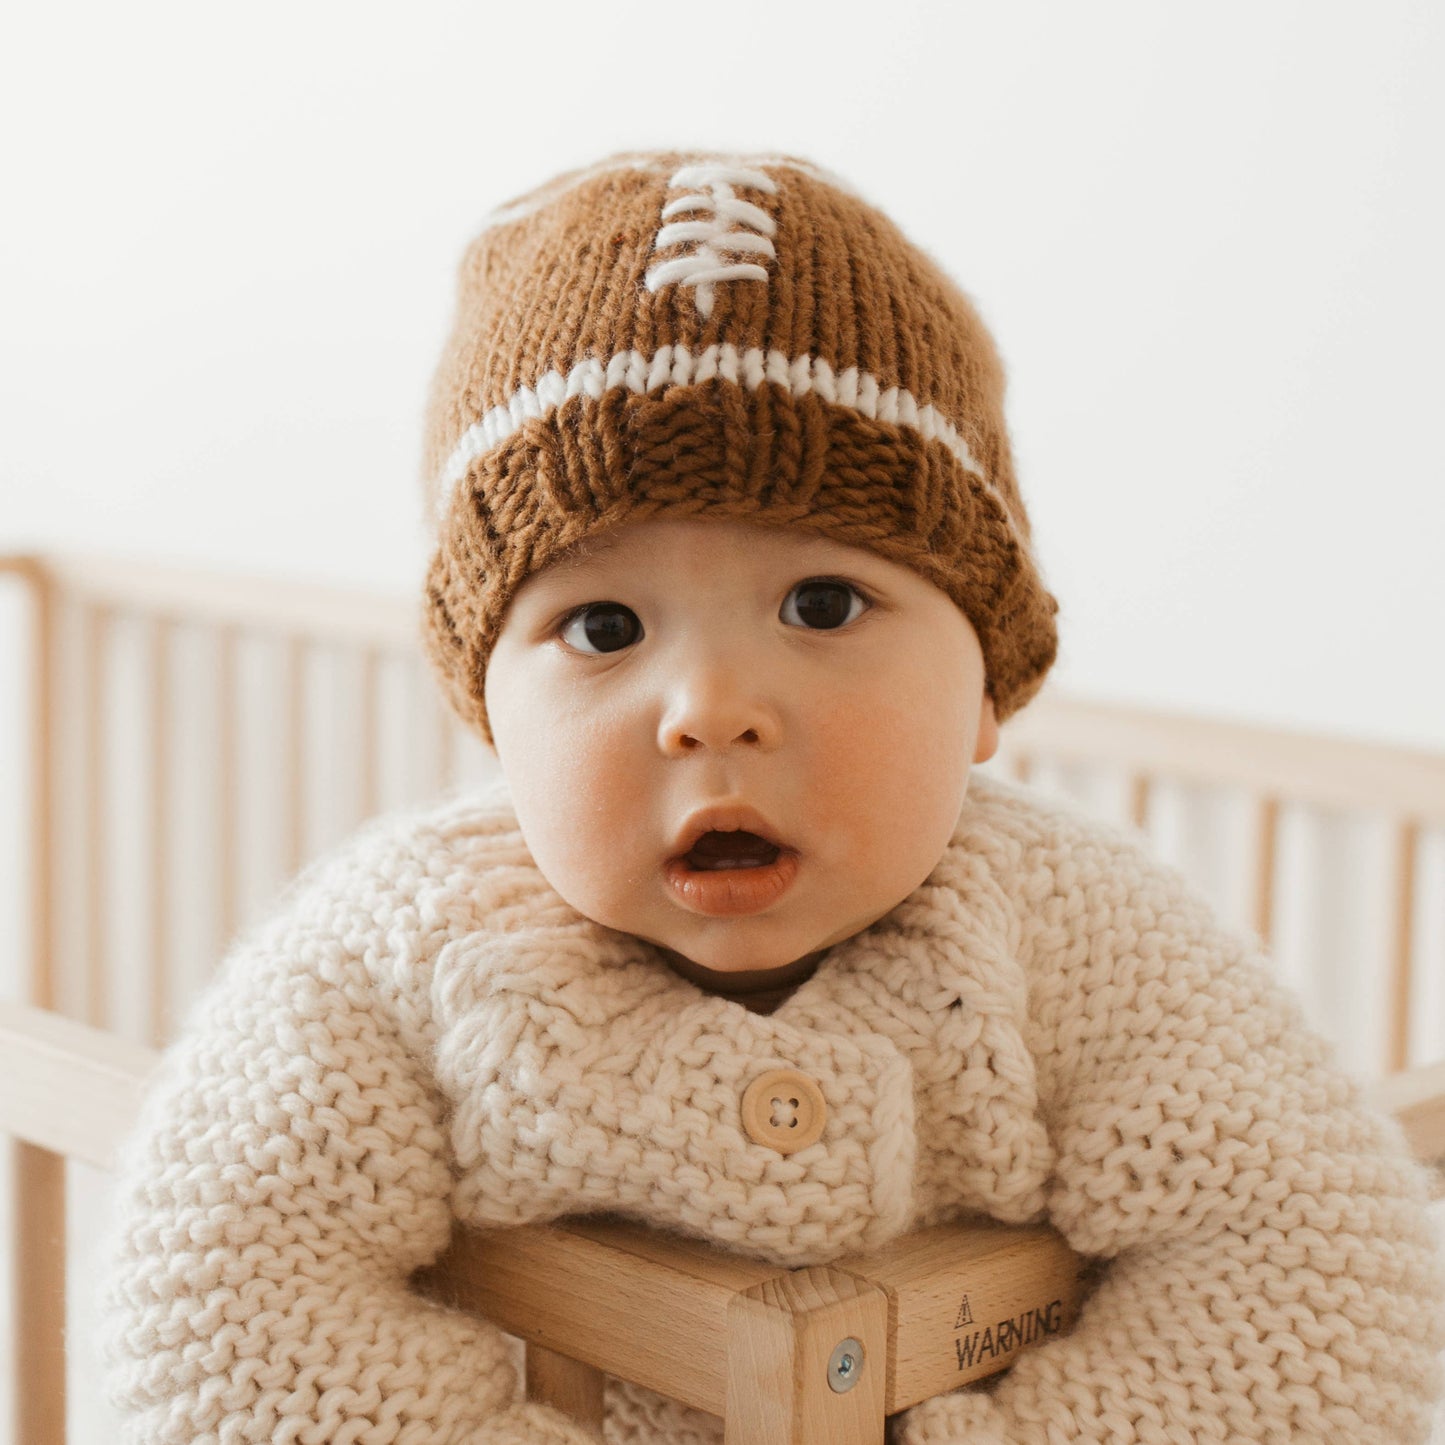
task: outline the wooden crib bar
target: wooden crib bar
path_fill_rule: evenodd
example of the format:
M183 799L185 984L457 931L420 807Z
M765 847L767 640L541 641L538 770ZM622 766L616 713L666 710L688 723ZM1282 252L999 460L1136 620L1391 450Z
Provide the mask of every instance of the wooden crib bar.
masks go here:
M1265 798L1278 798L1346 811L1380 811L1414 817L1431 826L1445 822L1445 758L1434 752L1094 701L1055 694L1041 695L1003 728L1003 747L1008 754L1110 766L1147 778L1167 778L1206 785L1233 785Z
M1371 1093L1372 1103L1400 1122L1414 1157L1433 1167L1437 1174L1445 1175L1445 1059L1435 1063L1388 1076L1375 1084Z
M458 1228L450 1251L414 1281L423 1294L481 1314L529 1343L529 1392L601 1425L601 1370L636 1381L727 1419L728 1440L750 1445L838 1445L880 1441L883 1415L1006 1367L1021 1345L983 1351L963 1362L953 1345L960 1298L970 1294L979 1320L1036 1316L1041 1337L1069 1329L1077 1315L1086 1276L1080 1262L1051 1229L978 1220L932 1227L872 1253L824 1267L788 1270L618 1220L590 1218L487 1233ZM117 1141L133 1126L156 1054L95 1029L28 1006L0 1003L0 1128L53 1171L68 1158L109 1169ZM20 1286L32 1367L22 1378L22 1438L29 1445L58 1445L63 1437L64 1230L51 1215L34 1233L35 1252ZM848 1338L862 1346L849 1368L864 1370L856 1390L830 1386L830 1355Z
M0 570L21 573L67 597L134 615L177 618L188 623L276 633L296 633L311 639L405 648L415 647L419 636L419 602L341 585L310 584L249 574L164 566L94 554L50 552L34 556L0 556Z

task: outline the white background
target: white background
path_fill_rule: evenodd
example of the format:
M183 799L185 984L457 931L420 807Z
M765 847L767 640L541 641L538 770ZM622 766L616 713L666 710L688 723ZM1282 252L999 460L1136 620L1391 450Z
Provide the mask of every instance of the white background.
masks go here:
M454 264L483 213L546 177L621 148L670 145L790 150L839 171L936 256L977 300L1010 366L1010 422L1047 579L1062 603L1058 685L1079 693L1416 743L1445 746L1437 632L1445 607L1441 446L1445 22L1431 3L896 3L865 9L738 0L724 7L647 4L78 4L57 0L10 17L0 44L0 317L0 546L75 547L411 590L426 559L416 479L424 391L447 324Z
M634 146L786 151L817 160L893 215L976 299L1010 367L1010 419L1039 554L1062 607L1057 687L1085 695L1445 749L1438 629L1445 612L1440 421L1445 382L1444 18L1429 0L1219 0L1210 6L893 0L888 5L591 3L183 3L46 0L0 19L0 550L72 548L413 592L427 556L417 477L424 392L447 325L454 265L485 212L555 173ZM0 882L15 883L20 815L13 627L0 646ZM75 1440L107 1439L82 1292L74 1302ZM86 1174L73 1232L103 1214L104 1183Z

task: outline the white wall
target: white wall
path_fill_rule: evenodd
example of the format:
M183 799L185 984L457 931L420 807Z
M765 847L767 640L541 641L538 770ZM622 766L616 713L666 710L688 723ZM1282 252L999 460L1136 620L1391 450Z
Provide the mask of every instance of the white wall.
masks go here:
M1445 507L1438 423L1445 372L1445 205L1441 198L1445 22L1429 0L1364 3L897 3L859 8L737 0L726 6L256 3L243 7L55 0L11 15L0 40L0 546L82 547L411 589L425 560L415 481L424 388L446 325L454 261L486 210L557 171L632 145L778 148L817 158L887 209L974 294L998 335L1012 374L1011 419L1040 552L1062 605L1060 685L1085 693L1445 747L1437 630L1445 611Z
M777 148L816 158L886 208L976 296L1010 363L1014 438L1042 559L1062 604L1059 685L1090 694L1445 748L1445 700L1436 635L1445 616L1445 494L1438 423L1445 386L1444 18L1432 0L1219 0L1207 6L1112 0L899 0L869 6L760 0L689 6L654 0L368 3L49 0L8 7L0 35L0 547L84 548L410 590L426 557L415 479L424 388L447 323L453 264L483 213L551 174L627 146ZM16 892L20 788L13 708L22 661L0 641L0 805L0 882ZM76 1439L110 1437L95 1395L86 1297L75 1298ZM103 1188L71 1226L104 1216Z

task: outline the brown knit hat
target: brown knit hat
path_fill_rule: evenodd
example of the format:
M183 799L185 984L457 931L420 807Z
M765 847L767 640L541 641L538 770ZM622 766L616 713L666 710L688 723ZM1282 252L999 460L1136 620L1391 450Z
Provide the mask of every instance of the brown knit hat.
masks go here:
M820 168L794 157L655 152L619 155L558 177L492 214L462 260L456 321L436 374L428 413L425 476L439 532L426 586L425 643L455 709L491 741L484 705L484 673L508 603L524 579L591 534L630 519L704 517L810 529L909 566L951 596L975 626L1000 721L1035 695L1056 655L1055 603L1038 574L1003 418L1004 374L992 340L964 294L886 217Z

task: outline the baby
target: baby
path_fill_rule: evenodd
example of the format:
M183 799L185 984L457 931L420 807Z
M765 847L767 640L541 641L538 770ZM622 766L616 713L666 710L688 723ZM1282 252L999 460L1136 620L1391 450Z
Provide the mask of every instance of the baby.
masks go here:
M1256 940L1221 926L1200 894L1127 833L970 767L996 751L1000 725L1038 692L1057 651L1054 617L1011 466L998 355L971 305L935 264L840 180L795 157L653 153L617 156L553 181L492 215L462 265L457 320L434 384L426 469L439 530L425 596L427 648L455 708L495 750L501 773L491 789L372 824L297 880L272 921L238 943L165 1059L123 1161L105 1294L112 1393L134 1442L346 1441L366 1445L582 1445L594 1436L541 1404L519 1402L506 1339L487 1323L423 1302L406 1283L445 1248L454 1220L488 1228L607 1210L787 1265L822 1264L966 1213L1051 1224L1100 1269L1075 1329L1026 1351L993 1385L938 1397L895 1418L901 1445L1019 1445L1023 1442L1424 1442L1445 1339L1445 1291L1420 1171L1271 977ZM720 1422L636 1387L608 1382L606 1440L616 1445L719 1442ZM798 1085L798 1117L759 1122L748 1089L781 1069Z

